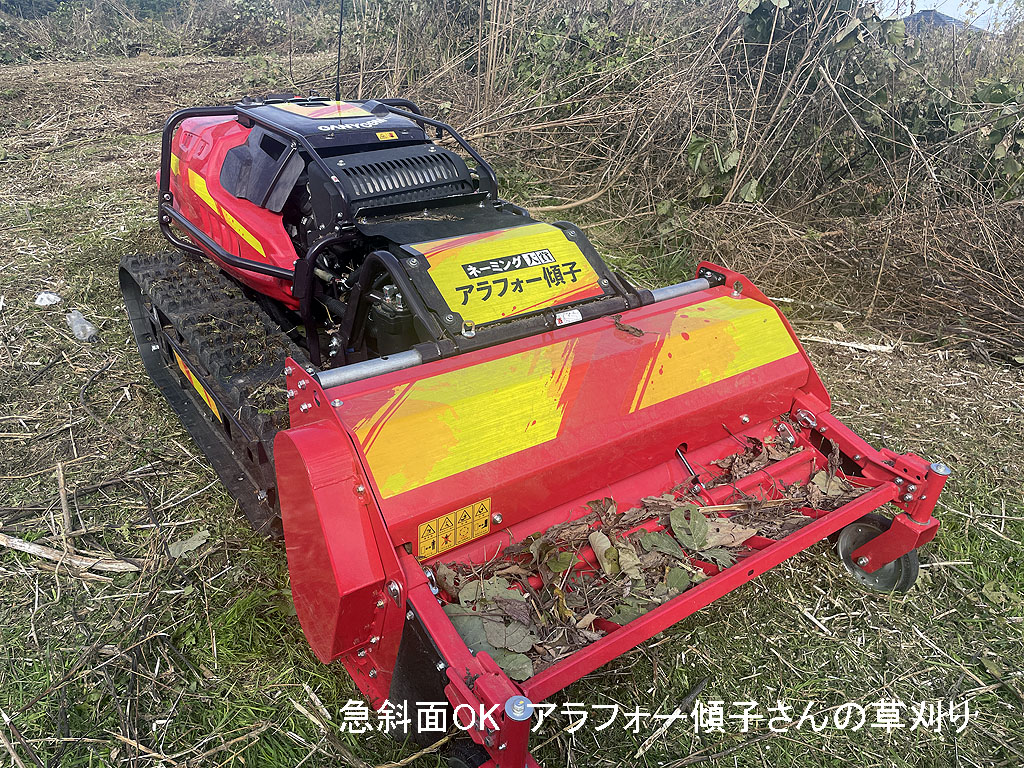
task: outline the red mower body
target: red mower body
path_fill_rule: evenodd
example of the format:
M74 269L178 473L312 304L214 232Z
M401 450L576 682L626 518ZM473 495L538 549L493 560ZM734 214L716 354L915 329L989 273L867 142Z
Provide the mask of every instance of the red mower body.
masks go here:
M184 120L174 136L172 147L170 186L176 208L226 251L247 260L264 263L290 270L295 262L295 250L283 226L282 215L228 193L220 182L227 152L245 144L251 131L231 117L197 117ZM193 242L224 270L253 289L293 309L299 305L292 295L290 283L286 280L236 268L220 259L216 252L204 247L202 242L193 237Z
M667 301L485 350L325 390L297 365L288 376L292 427L276 437L276 460L292 586L299 618L316 655L325 663L339 657L375 707L390 696L403 626L412 614L425 624L450 674L445 694L452 705L500 703L518 693L540 700L778 563L889 501L906 512L890 531L864 548L880 565L931 539L939 525L930 515L943 480L921 458L874 451L829 414L829 397L786 320L742 275L726 272L726 285ZM587 512L586 501L612 496L623 510L645 497L686 489L690 477L676 450L682 450L703 481L712 479L711 462L734 453L745 436L764 438L790 428L805 450L748 479L742 490L724 485L706 492L711 503L725 503L740 493L768 498L824 467L832 444L844 454L849 479L872 490L834 512L804 511L816 521L781 540L753 537L744 556L730 569L699 563L713 577L626 626L604 622L605 637L518 685L483 654L471 654L440 607L423 568L437 562L481 563L511 543ZM525 751L525 735L510 723L500 734L473 733L496 757ZM489 682L468 689L463 681L465 668ZM584 556L578 568L594 567L593 553Z

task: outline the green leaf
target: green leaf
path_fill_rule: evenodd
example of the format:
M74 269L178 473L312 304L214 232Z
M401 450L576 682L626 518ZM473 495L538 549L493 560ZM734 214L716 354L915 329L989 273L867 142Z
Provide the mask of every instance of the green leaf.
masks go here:
M534 559L534 562L539 563L544 561L555 546L553 542L548 538L543 536L538 536L530 545L529 550Z
M634 620L648 611L653 604L648 601L642 601L632 596L626 598L616 609L614 613L609 617L609 621L622 625L626 624Z
M691 577L689 572L685 569L677 567L672 567L668 572L666 576L665 583L669 590L681 593L687 589L691 583Z
M699 555L703 560L715 563L722 568L726 568L732 565L735 561L735 557L729 550L722 548L711 548L706 550L702 550Z
M203 529L198 531L187 539L175 541L168 546L168 550L171 557L176 559L197 549L203 545L210 537L210 530Z
M577 561L577 557L574 552L565 550L549 557L545 564L553 573L562 573L571 568Z
M483 619L475 612L458 604L450 603L444 606L444 611L449 617L455 629L468 647L474 650L483 650L490 652L493 648L487 640Z
M1020 595L1011 587L999 580L993 580L986 583L982 588L982 594L989 602L998 607L1002 607L1019 606L1024 604Z
M690 512L690 531L696 548L699 549L705 546L708 538L709 526L708 520L695 505Z
M501 619L495 620L485 620L483 624L487 641L496 648L501 648L520 653L530 650L538 641L538 637L531 631L529 627L517 621L513 621L506 625Z
M760 189L757 179L751 179L743 185L740 190L739 195L743 202L751 203L756 201L760 196Z
M489 579L478 579L468 583L460 589L458 597L459 601L464 607L480 602L494 602L499 598L526 600L525 596L518 590L512 589L509 581L502 577L496 576Z
M618 561L621 572L627 575L630 579L637 580L643 580L640 560L631 546L626 542L622 542L616 547L618 554Z
M741 12L749 14L753 13L759 8L761 0L738 0L738 7Z
M679 507L672 509L669 516L671 530L678 540L682 543L684 547L691 549L695 548L690 531L689 513L692 509L696 509L695 505L690 505Z
M533 665L531 660L522 653L512 652L502 649L496 649L488 652L495 662L512 680L524 681L533 675Z
M639 542L644 549L649 552L659 552L683 560L687 559L684 552L677 541L670 535L663 531L657 531L655 532L648 532L639 538Z
M607 576L614 576L620 572L618 557L618 552L609 539L605 534L599 531L594 531L589 535L588 540L602 569Z

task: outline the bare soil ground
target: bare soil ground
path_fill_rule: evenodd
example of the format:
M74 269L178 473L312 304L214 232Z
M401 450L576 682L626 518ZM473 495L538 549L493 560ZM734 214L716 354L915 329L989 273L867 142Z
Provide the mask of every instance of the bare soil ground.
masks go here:
M116 265L123 252L161 247L152 211L161 121L178 106L224 101L277 87L281 63L216 59L136 60L3 68L0 80L0 533L139 570L87 570L0 548L0 708L10 720L0 744L13 765L380 765L414 754L380 734L354 735L341 730L340 707L359 695L340 668L321 666L310 653L291 609L285 554L279 545L255 536L148 380L136 355L117 289ZM958 353L893 340L863 327L850 330L802 312L795 317L799 335L893 345L891 352L865 352L815 341L806 344L835 400L834 410L872 442L946 461L956 470L939 509L944 528L923 554L922 578L907 597L885 597L857 590L825 543L816 546L572 687L556 699L669 712L702 680L704 700L758 701L763 709L783 699L799 711L812 700L821 712L845 703L970 701L973 717L963 732L877 729L771 732L764 722L705 735L681 724L650 740L654 728L566 731L558 718L545 730L538 756L547 765L883 766L1012 766L1024 763L1024 601L1024 499L1024 377L1019 369L974 363ZM72 338L63 316L75 307L100 328L100 341L88 345ZM43 289L62 295L60 305L41 309L32 302ZM174 558L170 546L191 539L196 548ZM439 765L439 756L417 756L415 765Z

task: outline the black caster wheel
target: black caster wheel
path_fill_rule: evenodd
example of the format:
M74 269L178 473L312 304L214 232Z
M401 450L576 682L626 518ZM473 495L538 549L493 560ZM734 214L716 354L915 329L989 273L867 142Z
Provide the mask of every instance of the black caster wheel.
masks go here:
M869 514L848 525L839 532L836 546L841 561L846 569L858 583L867 589L884 593L899 592L907 592L917 580L919 573L919 559L915 549L872 573L867 573L852 560L851 554L861 546L887 530L891 524L891 519L875 514Z
M446 757L449 768L478 768L486 763L491 759L489 754L483 747L469 739L459 739L451 744L446 753Z

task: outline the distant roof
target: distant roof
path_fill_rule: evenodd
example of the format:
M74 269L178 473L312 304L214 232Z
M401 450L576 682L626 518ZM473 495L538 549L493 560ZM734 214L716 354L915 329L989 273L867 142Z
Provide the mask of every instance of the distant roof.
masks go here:
M904 22L909 26L914 26L918 27L927 26L945 27L950 26L959 30L968 29L972 31L983 32L986 30L942 13L933 9L920 11L904 18Z

